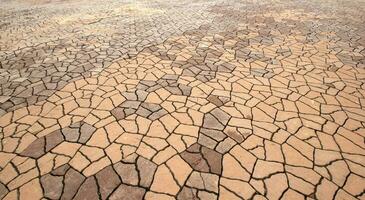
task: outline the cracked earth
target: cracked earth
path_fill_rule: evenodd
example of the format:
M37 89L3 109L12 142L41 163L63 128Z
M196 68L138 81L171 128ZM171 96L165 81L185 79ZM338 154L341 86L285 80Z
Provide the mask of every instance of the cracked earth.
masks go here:
M361 0L348 1L310 0L305 1L293 0L219 0L209 1L173 0L169 1L125 0L88 1L0 0L0 199L133 199L223 200L246 199L365 199L365 2Z

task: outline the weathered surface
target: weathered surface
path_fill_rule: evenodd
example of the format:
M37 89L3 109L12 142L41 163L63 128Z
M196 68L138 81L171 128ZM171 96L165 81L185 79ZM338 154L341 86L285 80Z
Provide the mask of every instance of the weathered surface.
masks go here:
M0 198L9 199L47 198L52 199L298 199L364 199L365 183L365 122L365 27L364 2L358 1L225 1L221 0L209 1L119 1L109 0L102 3L98 1L8 1L0 0L0 154Z

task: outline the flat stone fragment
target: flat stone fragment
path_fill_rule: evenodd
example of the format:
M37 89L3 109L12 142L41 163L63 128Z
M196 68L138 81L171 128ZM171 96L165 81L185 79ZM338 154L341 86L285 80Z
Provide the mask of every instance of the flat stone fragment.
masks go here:
M0 199L1 199L6 196L9 191L8 190L5 186L5 184L4 186L1 182L0 184Z
M187 187L183 187L182 189L177 196L177 199L179 200L183 200L188 199L197 200L199 199L197 193L197 189Z
M135 0L126 2L117 0L99 1L54 1L0 0L0 199L8 200L71 199L221 200L256 199L365 199L365 11L365 1L277 1L267 0L253 1L245 0L224 2L219 0L201 1L153 1Z
M65 164L55 169L51 172L51 174L57 176L61 176L65 175L68 170L69 170L70 166L71 165Z
M140 174L140 183L139 183L141 186L148 187L151 185L153 178L155 172L157 168L157 165L150 161L142 157L139 157L137 160L137 168Z
M45 138L46 142L46 146L45 151L47 152L49 151L59 144L63 141L64 141L64 139L61 132L59 131L61 130L58 130L48 135L47 134Z
M87 178L83 184L80 187L76 195L73 199L78 199L76 200L84 199L88 199L95 200L99 199L98 194L98 187L97 187L95 178L92 176L88 178Z
M133 185L137 185L138 183L138 178L139 176L134 164L126 164L119 162L120 163L116 163L114 166L115 171L118 173L122 180L122 182L128 184Z
M186 183L186 185L191 187L202 190L205 190L216 193L218 192L218 179L219 179L217 175L210 174L206 173L201 173L193 171Z
M202 172L208 172L216 174L221 174L221 170L222 166L221 167L222 156L221 154L213 150L198 144L194 144L185 151L181 153L181 157L195 170Z
M20 186L19 192L19 196L21 200L32 199L32 200L39 199L42 197L42 189L39 182L39 179L32 179L34 180L30 181L21 187Z
M223 105L223 103L218 97L214 95L210 95L207 99L207 100L217 106L218 106L218 107Z
M111 166L108 166L96 174L96 176L97 182L99 186L99 191L101 195L102 199L107 199L108 197L121 182L118 175L116 173Z
M130 186L123 184L121 184L111 195L109 199L114 200L124 199L127 200L142 200L145 193L146 192L144 188L134 187L135 186Z
M42 188L44 189L44 196L51 199L59 199L61 196L63 188L63 177L59 176L53 176L48 174L46 175L41 177L40 181L41 181Z
M70 168L65 175L64 184L64 191L61 197L61 199L66 199L64 200L72 199L73 197L77 192L82 183L85 179L85 177L81 174L71 168Z
M164 192L171 195L175 195L179 192L180 188L176 181L175 180L173 175L170 171L168 167L165 165L160 165L157 169L151 186L151 190L157 192Z
M25 150L21 152L21 155L26 156L37 159L38 158L45 154L45 150L44 152L45 146L45 138L43 137L41 138L40 138L31 143Z

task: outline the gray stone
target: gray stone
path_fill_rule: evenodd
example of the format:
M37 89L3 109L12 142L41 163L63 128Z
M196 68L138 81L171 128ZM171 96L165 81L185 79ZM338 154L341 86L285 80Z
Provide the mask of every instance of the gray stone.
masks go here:
M64 186L64 191L62 197L61 195L61 200L71 200L78 190L78 189L82 183L85 179L85 177L74 169L70 168L65 175Z
M89 176L83 184L82 184L73 200L99 200L98 189L94 175L90 177Z
M209 113L205 114L203 123L203 127L209 129L223 130L224 128L224 127L214 116Z
M203 134L199 134L198 143L202 145L202 146L206 146L206 147L214 149L217 144L217 141L214 140L207 136Z
M112 166L108 166L96 174L97 181L99 186L99 188L102 199L107 199L109 195L113 192L114 189L118 187L118 186L121 182L117 173L113 170Z
M20 155L30 157L36 159L44 155L45 153L44 148L45 150L45 138L43 137L40 138L34 141L24 150L20 153Z
M197 190L193 188L191 188L184 186L180 192L178 193L177 198L179 200L199 200L199 198L197 196Z
M137 185L138 183L138 173L136 169L134 164L125 164L121 162L114 164L114 167L116 171L120 176L122 180L122 182L128 184L133 185Z
M218 144L216 148L216 151L222 154L224 154L228 152L232 147L233 149L233 146L237 144L234 140L228 137L227 138Z
M83 123L80 128L80 136L78 141L81 143L85 144L90 138L93 133L95 132L96 128L86 123Z
M142 157L139 157L137 160L137 168L139 172L140 178L140 185L144 187L148 187L151 185L153 178L155 172L157 168L157 165L154 163Z
M137 187L125 185L126 184L121 184L112 194L109 199L112 200L122 200L120 199L127 200L142 200L146 191L144 188Z
M49 174L46 174L40 178L40 180L42 187L44 190L44 196L51 199L59 199L62 193L63 187L63 182L62 184L63 178L62 176L53 176Z

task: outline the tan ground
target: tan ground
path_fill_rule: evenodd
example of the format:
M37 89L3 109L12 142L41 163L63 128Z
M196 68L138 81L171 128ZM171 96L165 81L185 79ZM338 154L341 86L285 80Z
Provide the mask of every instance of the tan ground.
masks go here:
M102 3L95 1L0 1L0 15L4 20L0 25L0 199L200 199L347 199L365 199L365 11L365 2L360 1L185 1L107 1Z

